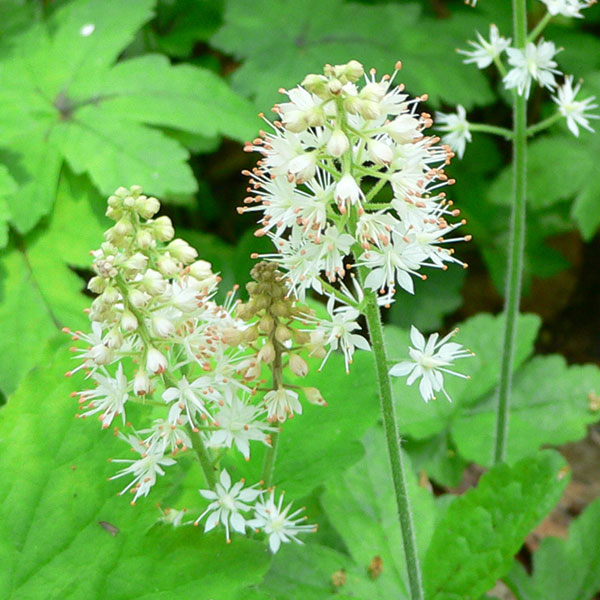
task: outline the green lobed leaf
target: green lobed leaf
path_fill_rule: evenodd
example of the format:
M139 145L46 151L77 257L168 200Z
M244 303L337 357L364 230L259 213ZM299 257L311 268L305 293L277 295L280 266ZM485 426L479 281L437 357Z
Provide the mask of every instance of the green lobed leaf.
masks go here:
M212 138L223 135L242 140L254 133L257 123L251 104L230 91L224 82L208 70L188 65L172 66L165 57L148 55L113 64L141 26L152 16L153 0L125 3L120 0L74 0L52 14L51 23L36 23L15 38L0 72L0 125L3 135L0 157L20 186L19 191L7 197L12 223L22 233L28 232L52 208L61 167L65 159L77 174L87 173L102 193L109 194L120 185L141 184L147 192L171 201L180 201L197 190L197 184L188 162L189 154L183 143L154 128L162 126Z
M526 536L554 505L560 496L567 482L560 474L565 460L553 451L546 451L522 460L512 467L503 464L497 465L480 479L478 486L452 502L436 527L423 566L424 582L427 600L476 600L493 587L494 583L510 569L514 557Z
M447 49L464 44L464 38L472 33L472 25L484 22L464 12L456 22L464 22L467 28L449 29L447 21L440 22L420 16L420 7L417 3L389 4L371 6L339 0L313 0L301 3L293 2L275 3L263 0L250 4L241 0L229 0L226 4L224 25L211 40L214 46L244 62L231 78L234 86L246 95L253 97L258 108L263 111L279 99L276 93L281 86L288 88L297 85L307 73L320 72L326 63L340 63L357 58L368 68L374 67L386 72L392 70L395 61L401 59L406 66L400 78L414 94L428 93L433 103L438 104L443 100L451 104L461 103L468 108L494 100L484 76L476 70L465 69L459 57ZM431 44L432 35L437 42Z
M327 484L322 503L333 525L339 532L356 564L366 569L376 555L383 559L384 572L373 582L373 593L366 597L388 598L407 597L406 585L407 577L402 542L394 491L392 485L387 448L383 430L378 427L368 431L364 439L365 458L349 470L332 478ZM435 515L433 498L429 492L418 486L410 461L405 455L405 473L412 507L419 555L424 556L432 534Z
M155 524L159 513L152 502L141 502L133 509L124 497L116 497L118 482L107 482L106 478L114 473L114 467L105 461L108 454L122 451L122 442L102 431L95 420L81 422L74 419L75 405L69 394L76 389L76 383L60 377L71 361L65 346L54 344L45 356L44 365L31 373L0 413L0 467L3 483L0 487L0 596L9 600L67 599L154 600L211 598L215 600L230 600L238 588L259 582L270 561L265 545L238 537L228 546L221 534L204 535L195 527L174 528Z
M567 540L550 537L544 538L533 556L533 575L528 576L520 564L516 562L505 580L520 600L592 600L600 590L600 525L600 499L596 499L570 526Z
M299 394L303 407L303 413L287 420L283 425L278 447L273 479L273 483L286 492L290 499L299 500L334 475L360 460L364 453L363 447L360 441L365 432L379 418L379 406L372 354L364 352L356 352L350 374L345 373L342 354L333 354L321 372L316 371L321 361L314 359L309 359L309 373L306 377L293 381L296 385L318 387L329 406L324 407L311 405L304 398L300 389ZM261 480L264 445L252 447L252 459L248 464L236 454L237 468L251 481Z
M106 220L93 206L100 206L97 196L85 178L78 178L65 171L61 177L58 189L55 211L42 227L8 247L0 258L0 324L3 334L0 338L0 389L7 394L12 393L23 376L38 361L46 341L63 326L74 328L89 327L89 321L82 311L89 306L91 300L83 295L84 281L69 267L91 268L90 250L98 247L102 241Z

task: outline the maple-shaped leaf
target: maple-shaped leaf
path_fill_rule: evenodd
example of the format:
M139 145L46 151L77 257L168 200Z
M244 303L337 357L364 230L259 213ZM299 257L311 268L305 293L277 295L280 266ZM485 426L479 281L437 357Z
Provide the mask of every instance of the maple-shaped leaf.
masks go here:
M211 40L214 46L244 62L232 77L232 83L246 95L253 96L259 110L265 110L279 99L276 91L281 87L292 87L300 82L308 72L320 73L325 63L343 63L353 59L359 60L367 68L375 67L389 73L398 59L406 64L397 80L406 84L413 95L427 93L434 103L462 104L467 108L492 102L494 98L482 73L464 68L458 55L453 50L478 28L483 31L487 28L485 18L461 9L460 17L452 20L439 20L423 17L417 3L390 3L374 6L340 0L307 0L303 2L273 2L269 0L228 0L224 17L224 25Z
M11 38L11 47L0 72L0 161L7 166L21 188L7 198L11 223L20 233L27 233L52 208L61 167L65 159L76 174L87 173L97 188L106 195L121 185L140 184L147 193L159 195L165 200L175 201L196 191L197 183L188 164L189 152L182 144L157 128L162 126L209 137L223 135L242 140L252 135L256 128L254 111L249 103L231 91L219 77L210 71L186 64L174 66L163 56L145 55L115 64L120 54L143 24L152 17L154 0L127 2L120 0L75 0L56 12L50 22L35 23L28 30Z

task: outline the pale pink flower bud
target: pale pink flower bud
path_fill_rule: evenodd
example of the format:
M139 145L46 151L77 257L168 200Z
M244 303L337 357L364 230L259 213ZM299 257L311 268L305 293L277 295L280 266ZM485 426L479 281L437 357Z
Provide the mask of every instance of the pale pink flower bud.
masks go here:
M305 377L308 372L308 366L305 360L297 354L293 353L289 355L289 366L291 371L296 375L300 377Z
M134 314L129 311L125 310L121 317L121 326L125 332L129 333L135 331L138 326L138 321Z
M307 400L312 404L322 406L326 406L327 404L324 399L320 391L315 387L303 387L302 389L305 395Z
M147 369L151 372L155 374L159 374L164 372L168 364L166 357L158 350L154 347L150 347L147 354L146 365Z
M327 145L327 151L331 156L338 157L347 152L350 147L349 141L345 133L341 129L337 129L332 133Z
M267 342L260 350L257 357L259 361L268 364L274 360L275 356L275 350L273 345L271 342Z
M134 376L133 385L133 390L135 394L139 396L146 395L150 391L151 383L148 374L145 370L138 370Z

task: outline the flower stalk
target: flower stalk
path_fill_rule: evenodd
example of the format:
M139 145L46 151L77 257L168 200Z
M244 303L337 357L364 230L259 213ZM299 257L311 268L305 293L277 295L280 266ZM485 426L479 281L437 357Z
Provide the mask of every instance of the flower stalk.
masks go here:
M505 460L510 408L510 398L513 370L514 349L521 292L526 217L527 165L527 97L515 91L513 97L513 201L510 225L510 236L506 292L504 310L505 317L499 382L497 400L494 459L495 464ZM516 47L521 50L525 48L527 40L526 0L513 0L514 36Z
M399 436L394 405L383 331L376 293L371 290L365 294L366 303L364 312L367 322L376 369L380 402L394 488L402 536L410 590L410 596L412 600L423 600L424 596L420 564L419 564L416 538L401 449L401 440Z

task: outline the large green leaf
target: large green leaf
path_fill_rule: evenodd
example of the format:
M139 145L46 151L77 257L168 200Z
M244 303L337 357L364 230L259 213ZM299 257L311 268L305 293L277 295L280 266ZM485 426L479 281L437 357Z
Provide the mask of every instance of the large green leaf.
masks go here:
M428 600L476 600L493 587L494 583L510 569L514 556L528 533L549 511L559 498L566 484L561 469L565 462L557 453L546 451L536 456L526 458L512 467L502 464L496 466L480 479L478 486L452 502L436 526L423 567L424 583Z
M334 475L360 460L364 453L363 447L360 441L365 432L379 417L379 406L373 360L371 353L357 352L349 374L345 374L343 357L339 354L331 356L322 373L317 371L320 361L313 359L309 360L310 371L307 377L293 382L298 385L318 387L329 406L324 407L311 405L303 400L303 413L283 423L274 471L273 483L286 492L290 499L300 499ZM259 446L252 449L252 460L248 464L236 455L238 467L252 481L260 481L264 447Z
M384 434L382 428L373 428L366 435L364 441L366 454L364 459L346 472L331 479L322 498L322 503L333 525L339 532L356 564L366 569L375 556L382 557L384 569L382 573L374 582L373 598L394 598L406 596L407 576L396 502L390 474L390 467ZM433 531L434 511L433 496L426 490L418 486L410 461L405 455L405 472L412 509L419 554L424 557Z
M600 370L596 365L574 366L568 367L563 357L554 355L533 358L517 373L511 391L511 407L506 460L511 463L529 454L546 444L558 445L585 437L587 425L598 420L599 414L590 409L589 396L600 394ZM493 454L493 436L473 435L473 432L493 431L496 417L495 397L491 395L481 403L464 409L451 425L452 436L462 457L488 466Z
M0 389L7 394L11 394L22 377L39 359L45 342L64 325L75 329L89 326L89 321L82 311L90 305L90 299L83 295L84 281L69 267L90 268L91 263L90 250L100 245L106 219L96 208L100 206L97 195L84 177L75 178L65 170L58 189L55 210L43 226L9 246L0 258L0 324L3 334L0 338Z
M447 50L465 43L463 38L471 34L476 23L486 28L485 19L461 10L459 31L448 27L448 21L439 22L420 16L419 4L409 3L370 6L339 0L312 0L300 3L289 1L275 3L265 0L249 3L242 0L229 0L226 5L225 24L212 39L214 46L245 61L232 78L234 85L244 93L254 97L257 107L264 111L278 100L276 92L280 87L291 87L300 82L307 73L320 71L325 63L339 63L358 58L367 68L374 67L388 73L396 60L401 59L407 65L400 78L414 94L428 93L435 104L443 100L452 104L460 103L468 107L491 102L493 98L486 80L480 72L463 68L460 57Z
M569 527L569 536L567 540L550 537L544 538L533 556L533 573L531 577L527 575L520 563L515 563L511 572L506 579L507 584L513 589L519 600L592 600L600 590L600 512L600 499L596 499Z
M189 65L171 66L165 57L146 55L112 65L139 28L152 16L153 0L124 3L120 0L75 0L54 13L50 23L35 24L28 30L12 39L13 45L0 73L0 124L3 132L0 156L21 188L8 198L12 224L22 233L28 232L52 207L61 166L65 158L76 174L87 173L103 194L109 194L120 185L140 184L147 192L175 201L196 191L197 183L187 162L189 153L182 144L154 127L162 126L212 138L221 134L242 140L252 135L257 127L251 104L230 91L221 79L210 71Z
M9 600L69 599L152 600L209 598L223 600L232 598L238 588L259 582L270 562L265 546L250 540L237 538L228 546L221 533L206 536L196 527L173 528L155 524L160 514L153 502L141 502L133 509L125 498L116 496L117 482L107 482L106 477L114 473L114 467L105 461L108 454L121 452L123 443L99 428L96 420L84 421L74 419L74 401L68 398L77 384L60 376L68 368L70 360L65 346L55 344L45 356L44 365L33 372L0 412L0 502L0 597Z

